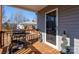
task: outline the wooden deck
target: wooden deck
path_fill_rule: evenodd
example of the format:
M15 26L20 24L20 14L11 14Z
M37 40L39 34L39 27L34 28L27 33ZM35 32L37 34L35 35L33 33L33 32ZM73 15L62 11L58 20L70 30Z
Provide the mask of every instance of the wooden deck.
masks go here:
M42 43L38 41L37 40L37 43L35 39L39 38L39 37L38 33L39 35L38 31L34 32L32 30L32 33L26 36L26 39L32 42L34 41L34 43L30 45L29 46L28 48L24 48L20 50L19 50L14 54L33 54L31 53L38 54L60 54L60 52L54 48L51 47L44 43ZM5 42L2 42L3 43L2 46L8 45L6 44L5 43ZM7 43L11 40L7 41L6 40L6 39L3 39L3 41L5 40ZM0 49L0 53L2 53L3 49ZM7 34L6 33L6 35L7 35ZM4 38L4 35L3 36ZM9 36L10 36L10 35L9 34Z
M44 43L42 43L38 41L36 42L35 43L31 45L30 44L28 48L24 48L20 50L19 49L16 53L15 51L15 54L60 54L60 52L54 48L51 47ZM0 55L2 53L3 49L0 49Z
M17 54L27 54L31 53L32 50L30 48L24 49L26 48L19 50L16 52L14 53Z
M3 49L0 48L0 55L2 53Z
M40 52L43 54L60 54L60 52L54 48L51 47L44 43L40 43L39 41L35 43L34 42L33 47L34 47Z
M16 54L59 54L61 53L57 50L49 46L44 43L40 43L39 41L35 43L31 46L28 47L30 48L20 50L15 53Z

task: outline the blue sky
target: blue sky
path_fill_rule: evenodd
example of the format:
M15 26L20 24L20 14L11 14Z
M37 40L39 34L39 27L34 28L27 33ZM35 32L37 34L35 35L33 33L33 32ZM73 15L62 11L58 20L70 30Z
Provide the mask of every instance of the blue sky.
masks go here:
M24 16L31 21L31 20L36 19L37 19L37 17L35 13L34 12L22 9L15 8L10 6L3 6L4 10L3 8L4 12L4 14L7 18L11 19L9 18L13 17L14 14L19 13ZM13 19L10 20L13 21ZM6 21L6 20L5 19L5 21Z

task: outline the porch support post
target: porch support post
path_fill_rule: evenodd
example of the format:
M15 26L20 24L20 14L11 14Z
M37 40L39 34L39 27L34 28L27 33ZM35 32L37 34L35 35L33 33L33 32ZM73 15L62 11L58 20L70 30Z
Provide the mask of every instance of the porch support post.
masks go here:
M1 34L2 28L2 6L0 4L0 49L2 46L1 47L2 44L2 32Z
M0 4L0 33L2 30L2 6Z

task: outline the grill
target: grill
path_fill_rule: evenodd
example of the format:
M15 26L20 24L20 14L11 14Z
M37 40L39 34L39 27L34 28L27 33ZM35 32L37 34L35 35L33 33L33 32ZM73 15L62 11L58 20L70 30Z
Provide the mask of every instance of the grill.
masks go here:
M27 44L26 39L26 35L30 33L26 33L25 31L21 30L15 30L17 31L13 31L11 45L10 43L9 49L9 53L14 53L18 50L24 48L26 46L27 48L27 46L26 42Z

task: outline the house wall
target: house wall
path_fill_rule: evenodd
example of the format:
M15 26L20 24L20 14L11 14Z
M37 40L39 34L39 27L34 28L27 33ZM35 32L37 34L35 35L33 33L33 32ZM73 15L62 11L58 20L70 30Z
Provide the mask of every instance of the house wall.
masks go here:
M38 28L42 30L41 31L45 33L45 12L47 12L56 8L58 8L58 46L57 46L60 51L61 49L61 45L62 41L63 31L66 31L67 38L68 42L68 44L71 48L71 52L74 53L79 53L79 6L67 6L63 5L65 6L48 6L40 11L37 13L39 13L38 22ZM45 36L46 35L42 36L45 37ZM43 40L45 39L44 37ZM43 16L42 17L42 15L43 15Z
M45 38L46 40L45 35L45 17L44 19L45 15L43 14L37 14L38 21L37 22L37 28L41 31L42 35L42 40L44 41Z

